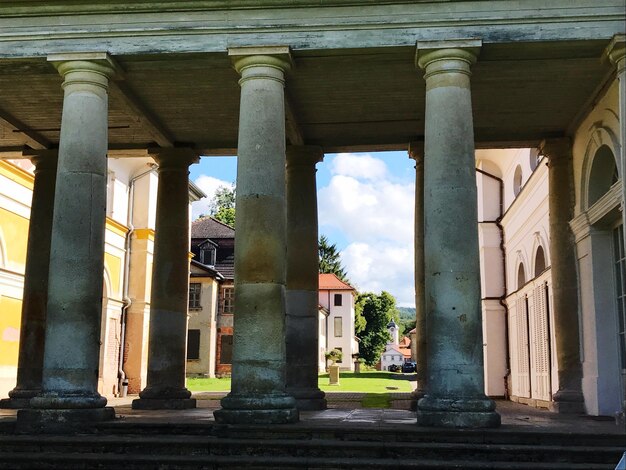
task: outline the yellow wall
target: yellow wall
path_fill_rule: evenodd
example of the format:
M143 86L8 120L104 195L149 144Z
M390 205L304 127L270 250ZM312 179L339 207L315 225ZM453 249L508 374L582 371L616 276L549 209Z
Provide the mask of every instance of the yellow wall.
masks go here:
M105 253L104 260L105 268L110 278L111 283L110 287L111 291L109 294L112 298L121 298L121 282L122 271L121 273L122 265L122 261L120 258L109 253Z
M4 244L6 249L6 268L12 270L18 270L23 273L26 257L29 220L0 207L0 227L2 232Z
M19 333L22 301L20 300L5 296L0 296L0 366L13 366L17 364L18 357Z

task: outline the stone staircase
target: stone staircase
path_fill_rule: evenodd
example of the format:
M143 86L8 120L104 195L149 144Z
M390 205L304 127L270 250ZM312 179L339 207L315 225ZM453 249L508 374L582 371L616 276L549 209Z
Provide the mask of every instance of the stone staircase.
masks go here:
M212 423L134 423L114 422L99 426L98 434L65 436L14 435L5 427L0 435L0 469L215 469L219 468L356 469L368 468L479 469L527 470L531 469L594 470L613 470L626 447L625 435L541 432L505 430L427 430L413 426L336 426L294 425L266 427L260 426L225 426Z

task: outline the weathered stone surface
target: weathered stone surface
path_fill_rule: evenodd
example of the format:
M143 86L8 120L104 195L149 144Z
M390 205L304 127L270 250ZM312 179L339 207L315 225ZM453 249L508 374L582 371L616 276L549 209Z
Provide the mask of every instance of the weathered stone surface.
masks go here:
M189 211L188 166L199 158L191 149L179 148L177 149L161 149L152 151L153 156L159 165L159 181L157 199L157 216L155 230L155 242L152 278L147 382L146 387L140 394L140 399L133 401L133 409L157 409L160 405L167 409L183 409L195 407L195 400L190 400L191 393L185 387L188 294L189 250ZM144 399L149 400L146 404L141 403Z
M428 353L428 370L425 396L417 404L417 425L435 426L478 427L499 425L499 415L493 411L494 403L484 395L482 330L480 310L480 282L472 110L470 86L470 66L475 62L480 40L418 43L417 64L425 70L426 95L424 197L425 308L427 313Z
M22 409L18 411L18 417L16 431L20 433L65 434L92 432L96 431L95 424L105 421L111 420L115 418L115 410L111 407L102 407L104 408L81 409Z
M285 393L285 252L286 248L285 155L284 72L289 69L290 60L288 47L269 47L265 48L241 48L228 51L241 78L241 90L237 187L237 217L235 239L237 254L235 265L235 306L231 393L220 401L223 409L215 412L216 421L226 423L285 423L297 421L298 417L294 398Z
M132 409L145 410L179 410L196 408L196 399L188 398L141 398L132 401Z
M73 431L72 423L75 419L77 428L112 416L113 409L104 409L107 400L97 393L97 373L99 362L106 197L108 105L107 92L108 80L114 73L114 69L106 54L98 55L98 59L90 60L94 55L69 54L65 56L50 58L64 78L64 96L52 232L49 270L55 274L49 277L44 360L42 376L42 392L30 401L31 406L38 409L28 413L18 413L18 427L30 427L39 432L57 432Z

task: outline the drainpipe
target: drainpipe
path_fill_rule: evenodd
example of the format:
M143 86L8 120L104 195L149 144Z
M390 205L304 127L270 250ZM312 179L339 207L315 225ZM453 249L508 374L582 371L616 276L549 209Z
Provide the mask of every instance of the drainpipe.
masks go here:
M507 274L506 255L504 231L501 221L504 214L504 184L503 179L489 173L476 167L476 172L497 181L499 185L499 196L500 214L494 221L482 221L479 223L491 223L495 224L499 231L500 235L500 249L502 254L503 282L503 292L502 296L496 298L504 309L505 317L505 343L506 353L505 357L506 363L506 376L504 377L505 391L505 398L509 398L508 378L510 374L509 336L508 313L508 308L505 301L508 289L507 284Z
M142 177L155 171L157 167L153 162L147 165L151 168L131 178L129 185L129 192L127 214L127 225L129 228L125 238L125 261L123 275L123 303L121 311L120 328L121 326L118 368L118 396L123 397L127 396L128 382L125 372L123 368L125 348L125 336L127 313L133 301L129 298L129 279L131 252L131 243L132 235L135 229L132 223L133 218L134 200L134 192L135 182Z

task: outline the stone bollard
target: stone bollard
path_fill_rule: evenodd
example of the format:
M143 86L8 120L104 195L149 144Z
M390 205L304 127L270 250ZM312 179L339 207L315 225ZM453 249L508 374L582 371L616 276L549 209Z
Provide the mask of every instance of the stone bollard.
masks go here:
M339 366L335 364L332 364L329 368L329 385L339 385Z

